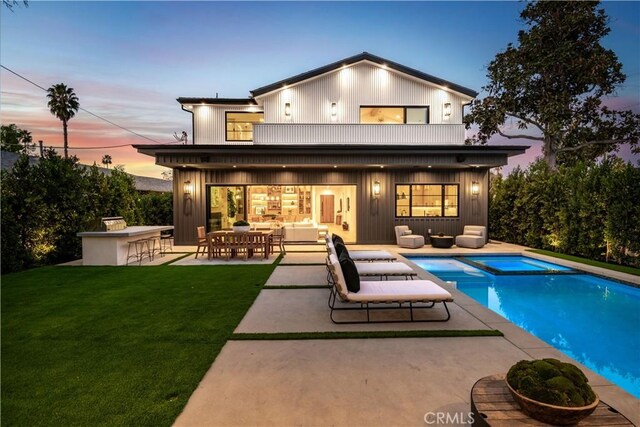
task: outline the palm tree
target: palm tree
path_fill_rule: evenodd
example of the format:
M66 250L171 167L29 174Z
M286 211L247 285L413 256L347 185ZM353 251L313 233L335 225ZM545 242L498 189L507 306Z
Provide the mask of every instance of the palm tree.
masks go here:
M109 155L107 154L103 156L102 160L102 164L104 164L107 168L108 169L110 164L112 164L112 157Z
M68 158L68 135L67 124L70 119L74 117L79 108L79 101L72 88L68 88L65 84L60 83L51 86L47 91L48 104L47 104L52 114L62 121L64 137L64 154L65 158Z

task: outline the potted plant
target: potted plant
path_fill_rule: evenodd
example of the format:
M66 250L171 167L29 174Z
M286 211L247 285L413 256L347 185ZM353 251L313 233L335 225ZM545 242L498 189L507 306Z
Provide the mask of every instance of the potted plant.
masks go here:
M246 221L242 220L240 220L233 223L233 228L234 232L246 232L250 231L250 223Z
M586 377L582 371L574 365L550 358L541 360L521 361L511 367L506 378L507 386L515 400L520 406L522 411L534 419L551 424L562 425L570 425L575 424L592 413L599 403L599 399L590 386Z

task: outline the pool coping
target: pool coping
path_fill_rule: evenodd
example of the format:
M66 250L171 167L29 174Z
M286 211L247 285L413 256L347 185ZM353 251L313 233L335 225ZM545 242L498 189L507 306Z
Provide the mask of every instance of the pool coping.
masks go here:
M472 256L522 256L570 268L574 271L512 272L496 272L496 270L468 260L463 261L459 259L471 255L465 252L431 253L419 254L421 253L399 253L397 254L408 260L415 258L453 258L470 266L495 275L536 275L551 274L555 275L568 274L590 274L605 279L636 288L640 288L640 277L626 273L585 264L535 253L522 251L523 252L497 252L476 254ZM412 266L420 267L413 263Z
M470 254L452 251L445 254L416 254L398 253L404 262L413 268L418 273L417 277L422 279L431 280L451 293L456 304L490 328L500 330L504 334L503 338L522 351L533 359L550 358L563 359L575 364L586 374L593 389L600 397L603 393L608 396L603 399L619 410L615 402L625 402L630 398L635 400L637 409L640 405L640 400L619 386L529 332L468 296L448 282L441 279L417 265L411 259L431 257L450 258L465 256ZM494 252L485 255L521 255L565 266L604 278L635 287L640 287L640 278L632 281L606 274L607 270L598 267L580 268L582 264L539 254L535 254L512 252ZM616 272L616 276L620 275L636 277L625 273ZM597 271L587 271L592 269Z

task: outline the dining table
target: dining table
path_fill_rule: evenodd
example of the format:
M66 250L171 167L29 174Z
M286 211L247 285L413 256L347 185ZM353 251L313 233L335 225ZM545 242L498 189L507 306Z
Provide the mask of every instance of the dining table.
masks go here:
M251 238L256 236L259 240L259 244L262 245L262 251L265 259L268 259L271 253L271 243L274 230L268 229L263 230L256 230L245 232L236 232L232 230L220 230L211 232L207 234L209 247L208 254L210 260L218 255L221 257L224 255L229 258L235 258L242 248L235 247L231 244L230 247L226 247L226 243L234 242L240 240L239 238L246 237ZM248 246L243 249L247 252L247 258L253 257L255 250L253 245L248 245L248 239L243 240ZM219 237L223 247L215 247L214 241L214 237ZM223 254L226 250L229 252Z

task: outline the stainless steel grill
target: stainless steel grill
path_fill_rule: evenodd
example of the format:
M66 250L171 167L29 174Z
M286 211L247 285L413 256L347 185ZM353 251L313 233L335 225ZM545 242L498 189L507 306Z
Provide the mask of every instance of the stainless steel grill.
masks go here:
M113 231L125 229L127 226L126 221L121 217L105 217L101 219L101 231Z

